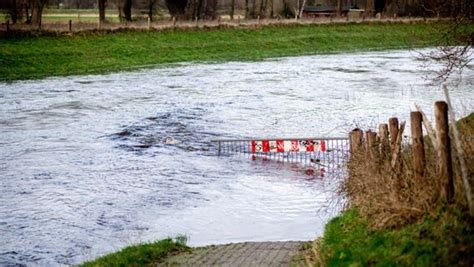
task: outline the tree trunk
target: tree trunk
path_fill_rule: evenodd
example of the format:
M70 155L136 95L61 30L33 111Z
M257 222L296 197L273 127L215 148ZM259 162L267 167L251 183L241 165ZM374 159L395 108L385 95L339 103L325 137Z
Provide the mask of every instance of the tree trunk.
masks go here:
M274 6L273 8L274 4L273 1L275 0L269 0L270 2L270 18L273 18L274 14Z
M210 19L215 20L217 17L217 7L218 1L216 0L205 0L205 14L208 19Z
M166 0L166 2L165 2L169 12L172 17L184 17L186 13L186 8L188 5L188 1L189 0ZM189 1L190 2L192 2L192 0Z
M337 8L336 13L338 17L340 17L342 13L342 0L337 0Z
M14 24L16 23L19 16L18 15L17 0L12 0L12 4L10 12L10 16L12 20L13 25Z
M235 0L231 0L231 6L230 15L230 19L233 20L234 18L235 2Z
M302 18L304 9L306 4L306 0L303 0L302 6L300 8L298 17L301 18Z
M196 11L195 17L198 17L196 18L201 19L202 17L202 13L206 14L206 13L201 11L206 10L206 4L205 0L198 0L198 5Z
M205 0L198 0L198 6L197 8L195 17L197 17L199 19L203 18L202 17L203 12L205 15L206 6L206 4ZM204 12L203 11L204 9Z
M132 0L125 0L124 3L123 7L123 11L124 17L126 21L132 21L132 15L131 11L132 7Z
M98 0L99 16L99 18L100 22L104 22L105 20L105 12L106 0Z
M252 5L251 16L254 17L255 17L256 11L256 3L257 5L256 1L258 0L253 0Z
M245 0L245 18L248 19L249 17L249 0Z
M29 6L30 2L24 2L23 5L25 13L26 20L26 24L30 24L31 22L31 17L29 11Z
M152 21L153 21L154 8L156 1L154 0L148 0L148 16L151 22Z
M41 27L41 22L43 9L45 4L47 0L31 0L32 2L32 14L31 21L32 25L36 26Z
M185 7L184 16L187 19L194 20L196 16L197 12L197 1L199 0L188 0Z

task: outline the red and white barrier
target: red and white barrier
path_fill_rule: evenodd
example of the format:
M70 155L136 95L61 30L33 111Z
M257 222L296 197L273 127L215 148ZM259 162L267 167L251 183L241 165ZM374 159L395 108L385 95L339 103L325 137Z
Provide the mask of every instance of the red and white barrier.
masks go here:
M325 152L326 150L326 144L324 140L261 140L257 141L253 140L255 141L251 141L251 153L272 153L295 152L314 152L318 151Z

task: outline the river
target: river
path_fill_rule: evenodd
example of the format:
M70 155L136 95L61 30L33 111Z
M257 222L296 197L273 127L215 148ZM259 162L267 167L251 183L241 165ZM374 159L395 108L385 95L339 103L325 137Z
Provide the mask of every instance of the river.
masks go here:
M132 244L183 234L188 236L190 245L203 245L245 241L296 240L310 240L321 234L328 219L337 214L339 198L334 191L341 177L324 177L309 174L294 164L254 161L244 157L218 157L210 140L216 138L274 137L289 136L344 136L356 125L373 127L394 115L406 120L417 102L432 117L433 101L444 99L440 88L423 78L431 72L420 67L421 62L411 50L295 57L248 62L178 64L136 71L101 75L54 77L40 80L0 83L0 265L65 265L76 264ZM459 115L472 111L474 106L474 69L468 66L459 85L451 93ZM170 136L180 143L166 145L163 141Z

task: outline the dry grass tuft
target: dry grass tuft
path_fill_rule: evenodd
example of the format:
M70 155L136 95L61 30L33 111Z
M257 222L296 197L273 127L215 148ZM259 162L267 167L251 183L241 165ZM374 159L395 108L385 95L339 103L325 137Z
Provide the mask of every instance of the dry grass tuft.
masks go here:
M368 151L363 148L353 154L348 166L349 176L342 185L341 192L346 195L351 206L356 207L362 216L370 221L370 226L376 229L398 227L405 225L427 215L434 215L437 207L440 202L439 195L441 183L436 174L436 155L429 138L425 137L426 170L423 179L415 179L411 147L408 143L403 145L396 167L391 167L391 153L381 153L378 147L379 156L375 159L371 158ZM474 168L474 113L460 121L458 125L462 138L462 145L465 151L471 185ZM453 146L453 165L455 176L455 196L452 204L462 210L467 212L468 208L461 178L459 163Z

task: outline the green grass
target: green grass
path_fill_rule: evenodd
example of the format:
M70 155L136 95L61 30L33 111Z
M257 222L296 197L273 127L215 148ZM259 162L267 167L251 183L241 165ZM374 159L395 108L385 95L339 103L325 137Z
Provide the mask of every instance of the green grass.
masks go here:
M175 239L166 239L151 243L132 246L127 247L121 250L82 264L83 267L98 266L142 266L153 265L161 261L170 255L189 250L189 248L185 245L186 241L186 237L178 237Z
M146 65L196 61L260 60L266 58L288 56L405 48L432 45L446 25L441 23L427 24L404 24L392 23L376 24L310 25L272 26L257 28L186 29L171 31L127 31L102 33L94 32L55 36L25 37L2 37L0 41L0 80L16 80L80 74L98 74L142 67Z
M474 262L472 255L474 248L474 228L467 213L452 208L440 208L436 216L427 216L421 222L406 226L400 229L378 230L370 230L366 221L360 217L354 208L331 220L326 227L323 240L319 248L319 252L327 266L472 266Z

